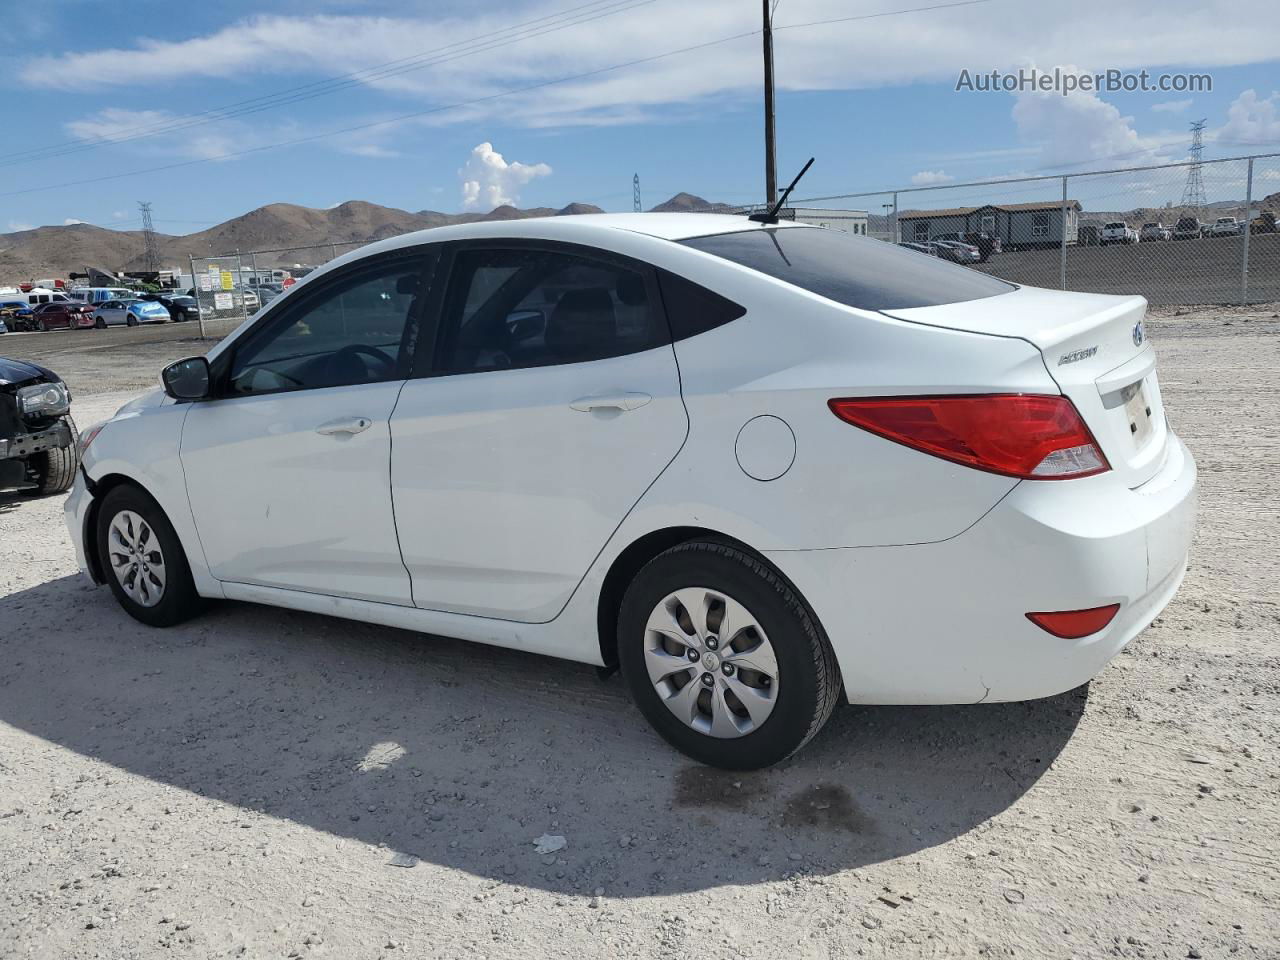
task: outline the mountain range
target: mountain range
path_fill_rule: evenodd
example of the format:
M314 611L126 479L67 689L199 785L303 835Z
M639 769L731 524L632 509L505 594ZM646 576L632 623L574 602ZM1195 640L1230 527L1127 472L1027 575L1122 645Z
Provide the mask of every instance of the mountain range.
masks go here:
M199 232L183 235L155 234L161 267L187 269L189 256L202 257L246 251L312 246L311 248L257 257L260 266L322 263L333 255L332 243L343 253L350 242L369 241L448 224L604 212L591 204L571 203L561 208L500 206L486 213L452 214L429 210L412 212L355 199L324 210L283 203L268 204ZM145 270L145 242L142 230L121 231L82 223L59 226L45 226L0 235L0 285L48 277L65 277L71 272L83 272L86 266L116 271ZM682 192L653 207L651 212L733 212L737 208ZM1148 219L1172 223L1185 212L1180 208L1142 208L1118 213L1084 213L1085 218L1122 218L1138 224ZM1280 192L1255 201L1255 208L1280 213ZM871 232L887 231L890 219L874 212L868 218ZM1210 207L1234 206L1223 201Z
M604 211L592 204L572 203L559 209L500 206L486 213L451 214L428 210L413 212L353 199L326 210L283 203L269 204L201 231L185 235L155 234L161 267L187 269L188 258L313 245L308 249L258 257L259 265L318 264L332 257L331 244L339 244L339 252L345 252L344 242L375 240L423 229L457 223L599 213ZM0 235L0 285L45 277L65 277L71 272L83 272L86 265L114 271L145 270L145 240L142 230L115 230L84 223L61 226L45 226ZM660 212L728 211L733 208L681 192L653 209Z

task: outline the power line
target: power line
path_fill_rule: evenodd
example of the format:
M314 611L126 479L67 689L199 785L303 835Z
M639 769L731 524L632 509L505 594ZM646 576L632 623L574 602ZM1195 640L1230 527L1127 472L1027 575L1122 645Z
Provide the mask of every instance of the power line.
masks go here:
M565 83L586 79L759 35L763 30L758 28L607 66L543 81L384 119L215 155L182 161L135 170L0 193L0 197L9 197L109 181L230 159L395 124L447 111L480 104ZM790 29L916 13L987 2L991 0L960 0L956 2L809 23L789 25Z
M248 99L186 117L173 118L144 125L118 135L79 138L61 143L0 155L0 166L9 166L152 137L210 123L220 122L337 93L371 82L442 64L596 20L652 3L657 0L594 0L587 4L469 39L351 73ZM523 29L541 23L534 31ZM563 22L542 23L557 18ZM512 36L501 36L519 30Z

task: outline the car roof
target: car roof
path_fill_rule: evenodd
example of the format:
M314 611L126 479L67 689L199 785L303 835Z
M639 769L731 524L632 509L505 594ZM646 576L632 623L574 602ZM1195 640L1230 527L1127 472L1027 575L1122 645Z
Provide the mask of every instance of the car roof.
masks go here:
M526 218L517 220L489 220L431 228L390 238L377 244L378 250L389 250L421 243L468 239L505 238L554 239L570 242L590 243L605 233L620 231L641 234L656 238L677 241L695 237L773 227L803 228L808 226L785 221L773 225L760 224L741 215L694 213L634 213L612 214L605 213Z

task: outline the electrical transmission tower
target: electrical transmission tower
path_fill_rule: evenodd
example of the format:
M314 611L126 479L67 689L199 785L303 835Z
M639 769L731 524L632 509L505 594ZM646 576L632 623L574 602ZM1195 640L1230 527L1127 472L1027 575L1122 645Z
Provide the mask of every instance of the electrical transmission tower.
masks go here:
M633 208L634 212L642 212L642 207L640 189L640 182L637 172L633 177Z
M1189 152L1191 161L1188 170L1181 202L1181 206L1194 208L1198 211L1203 209L1207 204L1202 174L1202 153L1203 149L1202 136L1207 120L1202 119L1191 123L1192 140Z
M151 213L151 202L138 201L138 205L142 215L142 225L144 236L144 258L147 271L159 271L159 258Z

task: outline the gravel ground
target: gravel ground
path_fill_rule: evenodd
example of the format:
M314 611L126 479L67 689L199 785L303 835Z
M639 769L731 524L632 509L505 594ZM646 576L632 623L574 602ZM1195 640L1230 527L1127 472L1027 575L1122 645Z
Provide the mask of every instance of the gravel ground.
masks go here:
M1201 521L1187 581L1167 612L1086 688L1033 703L925 708L844 708L797 759L760 774L726 774L690 764L651 735L616 678L602 682L589 667L338 620L226 602L184 627L161 632L139 626L77 575L56 499L0 498L0 957L499 957L543 955L736 958L881 956L1280 957L1280 733L1280 594L1275 585L1280 539L1271 488L1280 478L1280 317L1272 308L1182 310L1152 313L1167 407L1201 464ZM168 360L201 345L124 339L97 350L89 332L30 343L72 382L81 423L105 417ZM566 838L562 850L539 854L533 842L544 834Z

